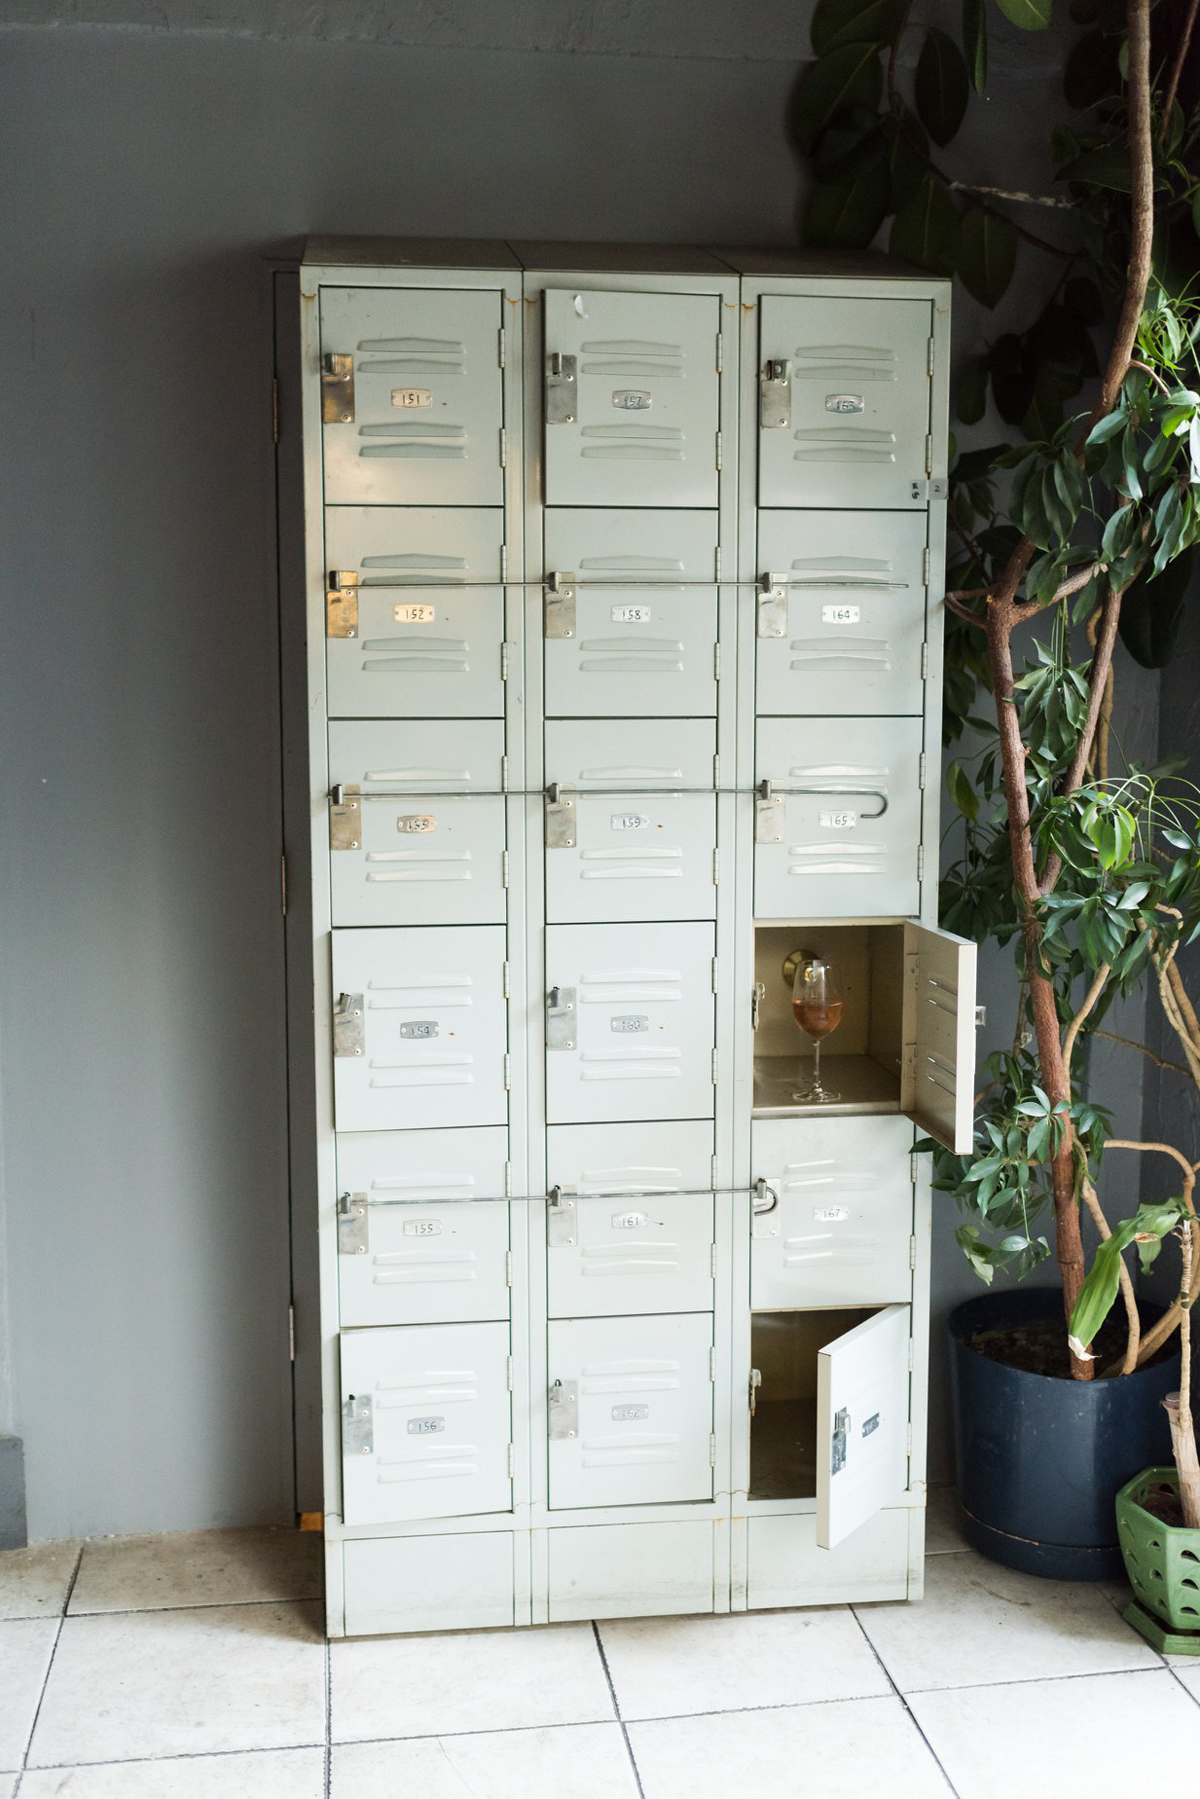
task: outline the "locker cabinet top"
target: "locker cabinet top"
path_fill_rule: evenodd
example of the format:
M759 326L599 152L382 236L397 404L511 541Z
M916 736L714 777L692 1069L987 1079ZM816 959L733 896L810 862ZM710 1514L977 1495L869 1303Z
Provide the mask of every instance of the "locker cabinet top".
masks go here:
M305 241L302 264L333 267L485 269L518 270L521 266L509 244L500 239L411 238L312 236Z

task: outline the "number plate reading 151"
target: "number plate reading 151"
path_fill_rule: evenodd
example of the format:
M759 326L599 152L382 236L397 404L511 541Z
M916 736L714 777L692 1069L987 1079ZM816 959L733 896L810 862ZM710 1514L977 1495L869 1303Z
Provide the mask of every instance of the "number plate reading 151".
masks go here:
M839 811L819 810L818 820L820 828L831 829L854 829L857 823L857 813L851 810Z
M431 391L418 388L399 388L391 391L391 406L405 409L430 407L432 403Z
M436 614L434 605L425 603L402 603L394 606L393 611L394 623L429 623L434 622Z
M620 1034L631 1034L648 1032L650 1027L648 1015L617 1015L612 1018L610 1026L612 1032Z

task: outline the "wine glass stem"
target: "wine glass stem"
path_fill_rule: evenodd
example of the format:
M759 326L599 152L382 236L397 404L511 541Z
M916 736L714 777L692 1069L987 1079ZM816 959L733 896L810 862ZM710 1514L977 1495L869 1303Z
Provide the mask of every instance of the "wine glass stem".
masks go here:
M814 1056L813 1085L814 1089L819 1091L821 1083L820 1078L820 1061L821 1041L818 1037L814 1042Z

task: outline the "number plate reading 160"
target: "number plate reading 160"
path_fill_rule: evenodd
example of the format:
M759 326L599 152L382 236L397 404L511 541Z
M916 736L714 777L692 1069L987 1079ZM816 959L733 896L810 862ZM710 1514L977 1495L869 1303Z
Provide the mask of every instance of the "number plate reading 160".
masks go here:
M631 1034L648 1032L650 1027L649 1018L645 1015L616 1015L611 1020L610 1028L614 1033L623 1034Z
M839 811L820 810L818 820L820 828L831 829L854 829L857 823L857 813L851 810Z

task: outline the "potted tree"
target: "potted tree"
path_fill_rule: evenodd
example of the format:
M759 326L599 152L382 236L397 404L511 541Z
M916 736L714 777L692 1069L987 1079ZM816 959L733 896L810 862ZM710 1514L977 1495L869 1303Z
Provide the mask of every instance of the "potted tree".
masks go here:
M1004 331L963 358L955 402L960 421L976 424L992 403L1016 440L962 452L952 465L946 634L948 738L972 744L948 766L948 788L961 813L965 846L943 881L944 922L967 935L1012 946L1015 964L1013 1045L987 1062L972 1156L936 1152L936 1184L959 1202L958 1243L987 1284L1057 1257L1061 1291L988 1292L952 1319L960 1488L972 1539L990 1555L1042 1573L1103 1576L1120 1567L1112 1513L1115 1488L1167 1452L1161 1400L1175 1386L1178 1330L1200 1285L1200 1233L1193 1204L1194 1170L1175 1146L1115 1136L1102 1095L1090 1092L1089 1049L1118 995L1146 994L1176 1038L1188 1106L1200 1100L1200 1024L1177 959L1200 921L1200 796L1177 772L1124 761L1113 722L1114 682L1125 654L1156 667L1169 656L1200 531L1200 310L1190 293L1200 272L1200 112L1191 62L1198 0L1115 0L1071 0L1074 39L1064 67L1069 120L1055 131L1049 194L956 180L940 159L987 80L988 6L964 0L960 41L915 19L911 0L819 0L811 29L816 58L795 87L791 129L814 174L804 222L808 242L865 247L888 220L891 253L955 278L986 308L1003 298L1019 260L1038 257L1028 287L1040 300L1026 329ZM1182 1191L1112 1229L1097 1191L1104 1162L1124 1151L1176 1159ZM1185 1269L1178 1296L1157 1316L1139 1304L1127 1252L1155 1248L1171 1233ZM1037 31L1050 25L1050 0L993 0L1012 26ZM1089 1274L1084 1218L1099 1244ZM911 82L901 72L909 46L919 49Z

